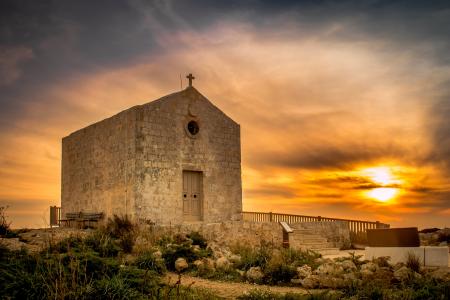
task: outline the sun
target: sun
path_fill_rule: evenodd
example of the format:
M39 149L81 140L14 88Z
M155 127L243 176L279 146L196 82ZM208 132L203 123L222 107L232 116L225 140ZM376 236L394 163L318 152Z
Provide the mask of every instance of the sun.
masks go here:
M395 197L398 193L399 192L397 188L376 188L367 192L367 196L371 198L375 199L381 202L387 202Z
M393 199L398 195L399 191L398 186L403 182L395 176L392 171L392 167L382 166L378 167L374 167L362 169L360 172L361 175L367 178L377 186L366 192L366 196L370 198L374 199L380 202L388 202Z

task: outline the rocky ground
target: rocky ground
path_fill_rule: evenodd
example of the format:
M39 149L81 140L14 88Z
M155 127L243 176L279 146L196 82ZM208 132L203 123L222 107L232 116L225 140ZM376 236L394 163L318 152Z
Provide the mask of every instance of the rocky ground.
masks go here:
M419 233L421 245L426 246L450 246L450 228L439 229L435 228L436 229L427 229L423 230Z
M352 250L342 251L337 255L319 257L312 254L288 251L271 246L264 246L259 249L231 247L203 241L201 236L176 236L156 241L154 237L141 232L137 236L134 246L134 253L126 256L124 261L131 264L141 253L150 253L150 257L157 263L165 264L169 270L182 274L180 284L209 290L221 297L231 299L250 291L256 287L276 293L306 293L311 290L324 290L338 291L354 286L364 287L368 283L374 281L383 281L387 289L393 282L397 287L412 281L433 279L442 282L450 281L450 268L415 268L402 263L392 265L384 258L371 261L364 260L364 250ZM85 237L94 230L78 230L66 228L55 228L53 229L36 229L17 232L17 237L0 239L0 243L15 251L24 247L32 252L36 252L69 236ZM442 232L424 233L429 241L441 240ZM173 283L180 279L177 274L169 272L165 277L165 281Z

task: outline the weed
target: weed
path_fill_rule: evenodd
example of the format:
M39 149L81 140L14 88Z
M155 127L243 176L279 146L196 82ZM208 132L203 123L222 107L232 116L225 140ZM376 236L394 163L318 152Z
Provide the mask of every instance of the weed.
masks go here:
M407 267L415 272L420 272L421 264L419 257L414 254L409 252L407 255L406 261L406 265Z
M0 206L0 236L4 236L7 235L10 230L10 228L11 222L10 222L7 220L6 211L8 207L9 206Z
M187 235L188 239L189 238L193 241L193 245L197 245L201 247L199 248L205 248L207 247L207 243L206 239L198 232L194 231Z
M159 274L163 275L166 271L166 267L164 263L161 259L155 258L152 252L148 251L147 251L138 256L138 257L134 263L135 265L141 269L154 271Z

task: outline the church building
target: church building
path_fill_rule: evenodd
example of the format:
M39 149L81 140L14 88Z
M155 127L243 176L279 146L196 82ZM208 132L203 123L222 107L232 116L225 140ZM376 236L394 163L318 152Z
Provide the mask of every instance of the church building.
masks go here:
M127 215L134 220L149 221L159 224L179 224L187 222L218 222L239 219L242 208L240 126L195 89L192 85L192 75L188 76L190 83L186 89L145 104L132 107L113 116L72 133L62 139L62 191L61 206L62 214L78 212L103 212L106 218L116 215Z

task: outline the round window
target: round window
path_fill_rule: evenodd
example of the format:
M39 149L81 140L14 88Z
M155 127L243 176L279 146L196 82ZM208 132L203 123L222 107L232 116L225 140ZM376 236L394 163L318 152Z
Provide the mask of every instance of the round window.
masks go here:
M197 122L195 121L191 121L187 124L187 128L190 134L192 135L196 135L199 131L199 126Z

